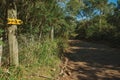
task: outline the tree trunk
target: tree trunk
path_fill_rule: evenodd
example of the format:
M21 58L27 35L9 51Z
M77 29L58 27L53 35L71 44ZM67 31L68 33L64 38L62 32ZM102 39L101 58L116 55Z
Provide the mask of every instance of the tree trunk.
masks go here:
M41 40L42 36L42 28L43 28L41 24L39 27L39 40Z
M99 21L99 27L101 32L102 26L101 28L101 23L102 19L101 21L101 15Z
M9 47L10 61L10 65L13 65L18 66L19 65L18 56L18 44L16 36L17 25L11 25L13 24L9 25L7 29L8 29L8 41ZM7 12L8 14L8 18L15 19L17 19L17 11L16 6L14 2L10 3L8 3L8 8Z
M42 37L42 29L39 34L39 41Z
M1 59L2 61L2 55L3 47L1 43L0 46L0 68L2 64ZM2 41L2 38L0 38L0 41Z
M51 38L52 42L54 39L54 28L55 27L51 26Z

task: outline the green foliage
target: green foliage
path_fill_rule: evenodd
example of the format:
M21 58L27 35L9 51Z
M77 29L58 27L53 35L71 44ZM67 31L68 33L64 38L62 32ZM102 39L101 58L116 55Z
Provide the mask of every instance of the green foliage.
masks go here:
M91 21L86 21L82 22L77 25L77 30L76 30L78 34L79 32L79 37L84 38L91 39L89 38L96 40L109 40L111 36L112 38L113 35L115 30L114 26L111 26L108 22L107 24L106 18L102 18L102 20L100 24L99 22L99 18L97 17L90 20Z
M61 33L61 31L63 31L63 33L66 32L62 30L65 26L66 28L66 21L64 20L65 16L63 12L63 9L60 8L60 6L58 6L56 0L48 1L42 1L36 0L36 2L35 0L33 4L31 1L24 1L20 4L24 5L22 6L18 4L18 7L19 17L23 20L24 24L23 23L24 27L19 27L18 29L20 34L21 33L27 33L33 35L41 36L40 38L48 37L50 36L51 26L53 26L55 30L54 29L55 35L57 35ZM22 7L22 12L21 10ZM24 15L26 16L23 16Z
M89 0L88 1L86 0L85 4L87 4L88 7L86 8L88 9L87 11L85 6L82 11L83 11L84 16L88 17L87 18L86 20L81 20L83 21L78 22L76 29L76 33L80 34L76 37L82 38L96 40L103 40L109 42L113 43L112 44L112 45L116 45L117 44L119 46L120 37L119 39L120 28L119 24L120 14L119 7L115 7L115 4L113 3L109 3L108 5L107 0L98 1L92 0L91 0L89 4L86 3L89 2ZM94 12L94 10L96 10L100 11L100 13L96 15L97 14L93 14ZM92 14L89 10L92 8L93 12L92 10Z
M7 69L7 68L2 69L1 67L0 71L0 80L22 80L23 72L24 69L21 67L16 67L12 66Z
M66 9L70 16L71 15L72 16L77 15L78 11L79 13L80 7L81 9L84 5L83 6L83 1L79 0L70 0L67 4L67 5Z
M97 34L97 30L98 31L100 30L95 26L91 26L93 25L89 26L86 30L86 38L88 38L96 35L97 36L96 32Z
M57 42L56 40L52 41L48 39L44 41L40 42L41 41L36 41L33 39L29 40L26 42L25 40L25 43L21 44L20 45L20 50L19 48L20 52L20 60L21 64L27 65L26 66L39 64L40 65L51 65L51 67L53 63L54 65L54 61L56 64L56 61L59 61L58 54L59 53L58 48Z
M9 66L5 63L9 62L9 59L3 55L3 60L1 61L5 61L3 66L7 65L7 67L8 68L2 69L0 71L0 80L29 80L29 79L33 73L36 73L44 75L48 75L52 77L56 77L60 69L59 64L60 66L60 59L63 54L64 50L67 46L66 44L70 34L74 32L74 27L75 29L76 23L75 18L70 16L70 18L66 17L65 11L59 6L57 0L20 0L15 2L17 6L18 19L21 19L23 22L23 24L18 26L17 32L17 36L19 45L19 59L20 65L23 67L17 67L17 68L13 66ZM7 31L6 28L8 25L4 24L6 23L6 3L8 3L4 0L3 0L1 1L0 2L0 12L0 28L1 26L4 30L5 31ZM74 6L76 3L79 4L78 0L75 0L73 6L70 1L69 7L70 6L72 6L75 11L70 13L74 15L77 13L79 6L75 7ZM54 28L54 32L53 34L55 38L52 40L50 39L52 27ZM8 49L6 47L5 53L7 53ZM0 31L0 35L1 37L1 33L2 31ZM38 79L34 77L35 80L36 80ZM3 37L6 37L6 34L4 34L5 36ZM43 79L39 79L37 80L42 80ZM7 44L4 45L7 46Z
M42 40L44 41L35 40L37 39L33 37L29 38L24 36L20 36L18 41L23 43L19 44L19 58L21 66L20 67L16 67L12 66L7 69L1 69L0 72L0 80L19 80L17 79L21 80L25 80L29 78L27 77L33 74L37 74L36 73L40 75L40 74L43 75L48 75L52 77L54 77L59 76L56 74L60 71L60 67L59 66L61 62L60 59L61 52L63 52L63 48L65 48L62 46L66 45L60 40L62 39L57 39L53 41L49 40L51 39ZM34 79L37 79L35 76ZM56 71L52 71L52 69L54 70Z
M11 80L15 80L20 79L18 80L23 80L23 76L26 77L30 76L32 74L39 70L33 70L36 69L34 68L39 69L40 66L39 74L43 74L50 75L53 77L56 76L56 72L57 74L59 70L60 58L62 53L65 47L65 41L60 41L66 39L67 41L70 32L73 32L73 26L75 29L75 21L73 24L71 29L71 25L69 22L67 22L64 10L59 6L56 0L20 0L22 1L18 0L20 1L16 1L18 17L19 20L20 18L23 22L23 24L18 26L17 32L17 36L19 45L19 59L20 65L24 67L24 68L20 69L22 68L9 67L8 72L9 70L10 74L8 73L3 74L5 73L0 74L0 76L2 76L1 80L3 79ZM5 23L6 23L6 11L7 10L3 9L7 7L2 3L2 6L0 6L0 20L2 23L2 24ZM51 34L50 33L52 29L53 26L54 28L54 33L55 37L53 41L50 38ZM5 58L6 63L8 59L3 57L3 62ZM55 69L55 72L51 71L51 68ZM7 27L4 27L4 31L7 31L6 28ZM5 24L3 25L2 26L8 26ZM21 73L25 74L26 75L22 75ZM7 53L7 50L4 51ZM0 28L1 26L1 24L0 23ZM27 79L26 79L24 80L29 80ZM5 35L4 37L6 37Z

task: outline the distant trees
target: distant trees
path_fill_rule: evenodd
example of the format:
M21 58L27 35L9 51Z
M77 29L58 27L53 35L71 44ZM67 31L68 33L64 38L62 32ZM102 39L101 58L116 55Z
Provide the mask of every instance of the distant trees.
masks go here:
M91 39L100 40L104 40L111 41L113 44L114 42L118 44L120 39L119 36L120 36L119 33L120 32L119 29L119 18L120 20L119 15L120 17L119 11L120 13L119 8L119 0L118 0L117 5L117 6L113 3L108 3L108 0L101 0L101 1L99 0L95 1L97 0L84 0L85 7L81 10L80 11L84 16L85 18L85 16L89 18L84 19L86 20L81 20L77 25L76 31L77 31L78 34L79 32L79 37L84 38Z
M28 34L39 36L39 38L41 38L48 37L52 39L56 36L54 36L56 32L57 30L57 32L61 30L63 26L61 24L67 23L64 20L65 16L63 12L63 8L62 10L58 5L56 0L52 0L51 2L51 0L47 1L48 0L44 1L46 0L41 1L38 0L34 1L34 3L31 1L24 1L22 2L20 1L19 5L21 2L22 6L18 6L19 8L18 7L19 16L24 22L24 26L26 27L22 28L24 27L20 28L22 27L19 28L19 32L26 33L30 33ZM59 26L61 27L56 27ZM22 12L21 10L22 8ZM24 15L26 16L23 16Z

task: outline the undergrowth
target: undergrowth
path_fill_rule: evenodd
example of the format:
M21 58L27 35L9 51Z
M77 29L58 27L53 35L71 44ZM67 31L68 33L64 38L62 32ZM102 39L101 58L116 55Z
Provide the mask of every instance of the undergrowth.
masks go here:
M15 68L14 66L10 66L9 68L4 68L4 67L0 69L0 80L52 80L52 79L57 77L59 73L60 69L60 66L59 65L61 64L60 57L63 51L63 49L65 46L64 42L60 39L56 39L52 41L49 39L43 40L39 41L41 40L36 40L35 38L31 38L29 39L23 36L21 36L19 40L19 56L20 66ZM42 76L46 76L46 78L40 77Z

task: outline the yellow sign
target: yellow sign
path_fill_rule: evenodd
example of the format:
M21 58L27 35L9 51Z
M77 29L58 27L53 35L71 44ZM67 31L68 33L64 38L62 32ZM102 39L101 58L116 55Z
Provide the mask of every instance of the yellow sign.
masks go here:
M19 19L15 19L10 18L6 19L9 21L8 22L7 24L14 25L19 25L23 23L23 21Z

